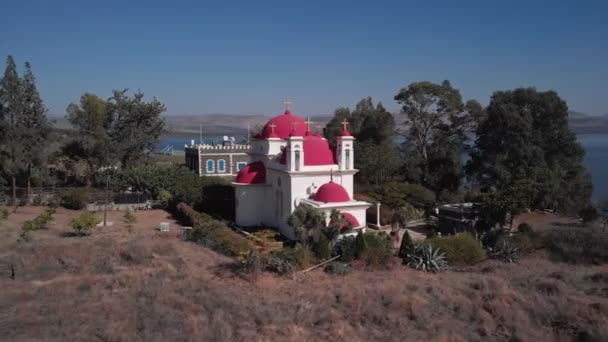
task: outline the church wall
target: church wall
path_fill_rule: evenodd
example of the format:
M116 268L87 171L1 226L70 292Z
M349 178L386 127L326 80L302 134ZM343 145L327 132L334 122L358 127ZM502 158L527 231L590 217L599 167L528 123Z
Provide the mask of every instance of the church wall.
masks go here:
M235 186L235 200L236 204L235 219L236 224L240 226L257 226L265 224L264 219L264 215L259 215L265 211L264 207L265 201L261 199L266 198L267 187L263 185L256 185L238 186Z

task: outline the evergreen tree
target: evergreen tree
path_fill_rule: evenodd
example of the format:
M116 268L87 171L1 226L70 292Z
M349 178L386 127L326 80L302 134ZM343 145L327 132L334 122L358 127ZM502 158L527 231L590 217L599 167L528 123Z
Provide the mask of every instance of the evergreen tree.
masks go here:
M355 256L358 260L359 259L364 255L368 248L368 244L366 239L361 230L360 230L357 235L355 241Z
M318 259L323 260L327 260L331 258L331 255L330 242L327 237L323 234L320 234L320 235L315 247L315 253Z
M30 64L26 61L24 75L22 80L21 105L22 112L18 119L18 126L20 126L20 139L23 163L25 167L24 171L27 185L28 203L30 202L32 172L46 167L48 149L51 130L51 125L46 116L47 111L40 96L36 86L36 81L31 68Z
M404 234L403 234L400 246L399 253L399 257L404 260L406 259L408 254L413 250L414 246L413 242L409 233L406 229Z
M543 209L548 208L574 214L589 204L592 187L589 174L583 164L584 151L576 140L576 135L568 128L568 109L566 103L553 91L539 92L532 88L522 88L511 91L495 92L487 109L486 116L477 129L477 138L467 169L469 176L477 180L489 199L488 203L499 203L494 211L513 212L522 208Z
M21 145L19 142L21 135L18 119L21 112L21 81L18 75L15 63L13 57L9 55L7 58L5 71L0 84L0 103L2 103L2 119L4 130L4 139L0 145L0 152L2 171L5 176L11 179L11 183L13 200L13 204L16 204L16 181L19 171L23 169L20 157L21 153Z

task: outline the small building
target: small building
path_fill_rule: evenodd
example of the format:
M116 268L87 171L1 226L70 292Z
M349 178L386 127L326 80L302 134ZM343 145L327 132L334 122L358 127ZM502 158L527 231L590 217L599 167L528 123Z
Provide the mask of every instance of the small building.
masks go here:
M457 203L453 204L447 204L439 206L436 210L438 218L438 231L445 234L455 233L474 230L479 219L479 212L474 203Z
M194 171L200 176L216 176L233 177L252 160L249 154L251 146L247 144L235 144L233 138L224 137L223 143L202 144L195 144L193 139L190 145L185 145L185 161L186 165L189 169Z

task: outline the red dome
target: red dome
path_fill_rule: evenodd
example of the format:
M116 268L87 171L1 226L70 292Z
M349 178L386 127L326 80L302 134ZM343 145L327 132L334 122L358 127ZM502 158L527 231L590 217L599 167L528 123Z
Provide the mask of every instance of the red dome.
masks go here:
M328 203L329 202L346 202L351 200L346 190L340 185L331 181L323 185L318 189L313 198L315 201Z
M354 215L350 213L346 212L340 212L340 213L345 219L349 223L351 224L353 228L356 228L360 226L360 224ZM347 227L347 226L346 222L339 228L343 229Z
M241 169L238 173L236 177L235 183L250 184L262 184L266 182L266 169L264 165L261 161L256 161L247 165Z
M327 141L320 137L311 135L307 135L303 137L304 164L305 166L324 165L331 165L336 164L335 155ZM286 164L288 150L285 148L279 160L280 164Z
M290 135L299 136L303 136L307 130L305 121L301 118L293 114L288 110L283 114L275 117L269 120L264 127L260 135L262 139L274 138L287 139ZM273 131L271 125L274 125L274 136L272 133Z

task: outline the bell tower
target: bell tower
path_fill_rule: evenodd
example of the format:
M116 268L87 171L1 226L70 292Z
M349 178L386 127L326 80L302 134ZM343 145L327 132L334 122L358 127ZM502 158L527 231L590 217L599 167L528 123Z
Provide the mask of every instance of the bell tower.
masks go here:
M353 145L355 139L346 128L349 123L346 119L342 122L343 130L341 136L336 137L337 144L336 153L336 159L338 162L339 170L350 170L354 169L354 152Z

